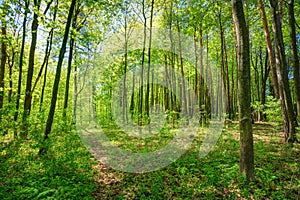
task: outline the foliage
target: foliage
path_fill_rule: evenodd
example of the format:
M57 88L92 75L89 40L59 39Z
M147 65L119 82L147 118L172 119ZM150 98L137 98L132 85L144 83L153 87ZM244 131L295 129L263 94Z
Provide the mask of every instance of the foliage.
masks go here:
M66 126L66 124L56 124L53 133L53 137L48 141L49 151L44 156L39 156L38 153L40 146L41 127L36 126L35 130L31 130L27 140L14 139L13 141L11 137L1 136L1 146L0 169L1 173L0 190L0 199L44 199L48 198L55 199L92 199L91 193L95 190L95 185L93 179L93 175L92 164L95 164L95 160L91 158L89 152L82 144L73 126Z
M264 111L267 115L267 120L271 122L282 122L282 113L280 104L279 100L272 97L273 96L268 96L266 100L265 108Z

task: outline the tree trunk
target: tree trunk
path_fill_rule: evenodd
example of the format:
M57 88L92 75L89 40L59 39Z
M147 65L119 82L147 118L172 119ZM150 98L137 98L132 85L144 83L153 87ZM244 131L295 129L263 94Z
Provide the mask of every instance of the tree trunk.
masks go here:
M9 74L9 84L8 99L8 103L11 103L13 94L13 69L15 62L15 57L16 53L14 48L12 45L11 49L12 47L12 51L11 60L9 56L6 58L8 58Z
M185 113L182 114L188 116L187 102L186 89L184 75L184 71L183 60L181 42L181 32L179 22L177 21L178 39L179 57L180 70L181 74L180 80L181 84L181 88L180 86L182 92L181 97L182 102L181 106L182 110L184 110Z
M295 24L294 5L294 0L290 0L288 6L289 21L290 35L291 50L293 61L293 68L294 84L295 96L297 112L297 116L299 123L300 121L300 80L299 69L300 71L298 52L297 44L296 31Z
M55 78L52 92L52 96L50 108L47 120L45 131L44 140L48 139L49 135L51 131L55 110L59 85L61 74L61 70L65 52L66 52L66 46L69 34L72 17L74 11L75 3L76 5L76 0L72 0L72 2L69 11L64 35L62 44L59 55ZM46 149L42 149L41 148L40 153L44 153L42 152Z
M43 64L45 68L43 84L42 89L40 101L40 106L39 111L43 110L42 109L43 102L44 98L44 94L47 80L47 76L48 66L49 59L52 48L53 37L54 31L54 27L52 27L50 31L48 36L47 43L46 51L47 57L45 57ZM57 21L56 20L57 10L58 4L58 0L56 0L56 3L53 16L53 22ZM48 52L47 50L48 48ZM42 67L43 69L43 66Z
M1 20L1 55L0 74L0 121L2 117L2 112L4 101L4 85L5 69L7 58L7 43L6 38L7 40L6 29L6 14L7 4L8 3L4 2L4 12L2 13Z
M265 62L266 63L263 63L262 52L262 47L260 47L260 58L261 76L262 87L261 90L261 103L264 108L266 101L266 89L267 81L270 69L270 67L268 67L268 54L266 49ZM260 114L260 118L263 122L266 118L266 116L261 110Z
M17 93L16 106L16 110L14 116L14 121L17 121L18 117L19 108L20 102L21 89L22 83L22 78L23 60L24 52L26 36L26 29L27 17L29 6L29 2L31 1L27 0L29 1L25 1L24 17L23 22L22 29L22 42L20 52L19 65L19 69L18 86Z
M269 29L266 15L263 2L261 1L263 0L258 0L259 5L262 19L263 24L264 28L264 33L267 46L268 55L269 55L271 77L271 81L273 86L274 92L276 98L279 99L279 90L277 74L276 70L276 66L275 57L273 51L272 44L271 42Z
M151 56L151 51L152 37L153 19L154 4L154 0L151 1L151 6L150 23L150 29L149 38L148 55L148 59L147 76L147 82L145 98L145 108L147 119L147 123L150 123L149 114L149 104L150 86L150 74ZM153 91L153 88L152 89Z
M239 106L240 130L240 173L245 174L247 180L254 180L254 157L253 140L250 104L251 93L250 92L250 55L248 31L245 19L242 0L232 0L232 7L233 19L236 32L236 36L238 53L238 84Z
M280 20L280 17L278 13L278 0L270 0L271 7L272 23L272 27L274 35L275 45L275 50L276 62L277 74L279 85L280 96L282 108L286 110L286 116L284 116L284 120L288 124L288 128L285 129L285 139L287 143L293 143L295 140L295 133L296 119L292 102L291 94L289 85L288 70L286 59L284 44L283 40L282 31ZM284 110L283 113L285 115Z
M141 71L140 78L141 76L140 83L139 98L138 104L139 112L139 123L137 123L141 126L143 123L143 98L144 94L143 89L144 73L145 55L146 46L147 30L147 26L146 9L145 0L143 0L142 3L142 7L143 7L142 11L144 22L143 44L142 55L142 62Z
M33 19L31 30L31 43L29 55L28 70L27 77L26 88L25 93L26 91L24 104L23 123L27 124L25 122L27 118L27 117L30 113L31 105L31 94L32 80L34 68L35 51L37 42L37 34L39 23L38 19L39 15L38 14L41 2L41 0L34 0L34 4L35 10L34 14Z
M63 115L63 119L66 119L69 97L70 79L72 66L73 54L75 42L75 37L74 33L71 33L70 42L69 53L68 62L67 73L65 90L64 101ZM78 8L76 8L75 13L73 17L72 26L73 30L79 31L81 27L77 27L77 18L80 12L80 9Z

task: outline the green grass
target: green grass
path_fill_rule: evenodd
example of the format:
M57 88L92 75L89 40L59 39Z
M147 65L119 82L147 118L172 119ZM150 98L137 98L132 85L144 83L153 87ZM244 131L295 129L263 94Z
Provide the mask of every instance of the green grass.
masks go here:
M11 140L11 136L1 136L0 179L0 199L300 199L300 193L300 147L298 143L291 147L284 144L280 126L272 124L254 124L256 182L247 184L244 178L238 173L239 151L239 142L238 125L234 123L226 126L214 150L203 159L199 159L198 155L202 137L197 137L193 144L193 147L174 163L160 170L142 174L123 173L107 167L95 161L81 142L76 132L72 128L66 129L58 126L53 129L50 141L48 141L49 151L44 156L38 156L39 141L34 134L41 134L36 132L26 140ZM126 141L122 142L116 135L115 140L119 142L122 147L132 149L140 147Z
M91 194L95 189L92 166L96 161L91 158L90 154L82 144L76 132L72 131L64 132L58 129L54 129L48 142L49 150L44 156L38 156L39 144L34 137L30 138L30 136L25 140L10 140L1 138L0 175L0 199L88 199L93 199Z

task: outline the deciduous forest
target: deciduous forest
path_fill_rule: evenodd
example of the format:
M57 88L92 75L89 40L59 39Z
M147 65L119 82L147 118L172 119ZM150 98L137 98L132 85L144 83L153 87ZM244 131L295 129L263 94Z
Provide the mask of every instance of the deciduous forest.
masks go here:
M0 195L0 199L202 199L300 199L300 37L300 2L295 0L88 0L0 0Z

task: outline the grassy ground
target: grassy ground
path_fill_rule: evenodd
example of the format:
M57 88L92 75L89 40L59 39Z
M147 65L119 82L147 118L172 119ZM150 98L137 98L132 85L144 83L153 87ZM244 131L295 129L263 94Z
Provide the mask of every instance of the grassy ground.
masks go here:
M280 126L273 124L254 124L256 182L247 184L242 176L238 174L239 150L239 141L238 126L235 122L226 126L214 150L209 155L202 159L198 159L199 144L201 144L201 137L196 138L191 149L175 162L161 170L142 174L135 174L125 173L108 168L95 160L85 148L75 131L57 127L53 131L49 145L50 149L44 156L38 156L39 143L36 135L41 133L37 131L25 140L11 140L11 135L0 136L0 199L300 199L300 144L295 144L292 148L284 144Z

